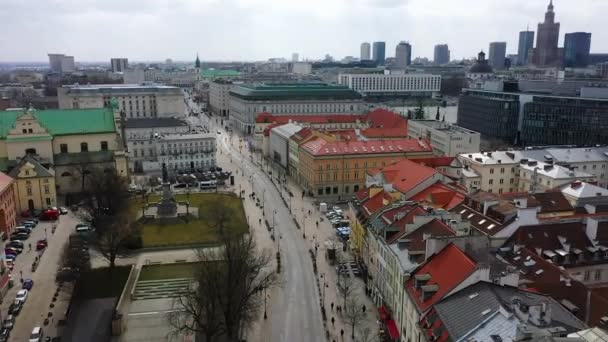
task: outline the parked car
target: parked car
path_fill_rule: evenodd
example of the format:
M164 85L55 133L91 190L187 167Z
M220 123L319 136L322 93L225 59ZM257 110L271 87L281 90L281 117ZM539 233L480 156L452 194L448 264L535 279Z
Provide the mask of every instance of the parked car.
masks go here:
M19 226L15 228L14 232L20 233L20 232L24 233L31 234L32 230L33 229L23 226Z
M12 304L11 304L9 308L8 313L15 316L19 314L22 308L23 304L23 302L19 300L14 300Z
M68 214L68 209L64 207L59 207L59 211L61 215L65 215Z
M33 280L31 279L25 279L23 282L22 289L25 289L29 291L33 288L34 284Z
M10 253L17 254L17 255L22 253L23 249L22 248L14 247L5 247L5 253Z
M6 254L5 252L5 257L6 261L9 261L14 262L15 258L16 260L17 255L13 254Z
M39 216L41 220L56 220L59 218L60 214L58 210L56 209L51 208L49 209L45 209Z
M2 328L1 330L0 328L0 342L7 342L9 339L10 333L10 329L6 328Z
M22 289L17 292L15 299L18 300L25 302L28 296L29 292L27 289Z
M2 328L12 329L14 325L15 321L15 316L14 316L10 314L6 316L2 322Z
M36 250L42 250L48 246L48 243L46 239L40 239L42 240L38 240L36 244Z
M18 234L13 234L10 239L12 241L23 241L28 239L29 238L29 234L21 233L16 233Z
M23 221L19 223L18 227L23 226L32 229L37 225L30 221Z
M41 342L43 337L42 327L34 327L29 338L29 342Z
M24 247L24 243L16 240L17 241L12 241L8 243L7 243L6 247L15 247L23 249Z

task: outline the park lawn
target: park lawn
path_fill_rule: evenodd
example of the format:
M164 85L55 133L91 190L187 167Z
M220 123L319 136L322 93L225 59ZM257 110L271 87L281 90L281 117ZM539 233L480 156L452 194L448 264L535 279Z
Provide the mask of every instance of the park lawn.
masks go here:
M211 203L220 202L225 203L232 211L231 220L228 224L229 229L236 233L248 233L248 227L247 221L241 200L236 195L217 193L191 193L189 196L190 207L199 208L199 217L195 219L190 219L189 222L183 222L172 224L164 224L155 222L143 224L141 230L143 247L161 247L195 245L215 245L218 241L218 237L214 227L209 226L211 214L207 210ZM141 210L142 202L141 197L132 198L130 209L134 217L137 213L137 210ZM187 194L177 194L174 198L178 201L187 201ZM155 202L160 200L160 195L151 195L148 202Z
M138 281L157 280L171 279L184 278L194 278L195 276L196 262L185 262L183 263L164 264L154 265L145 265L143 266L139 276Z

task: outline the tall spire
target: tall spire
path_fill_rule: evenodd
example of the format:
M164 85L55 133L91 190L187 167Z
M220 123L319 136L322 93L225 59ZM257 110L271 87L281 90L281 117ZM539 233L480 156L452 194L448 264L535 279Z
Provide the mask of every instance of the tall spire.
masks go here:
M554 7L552 1L553 0L550 0L550 4L548 5L548 9L549 11L553 11Z
M200 69L200 61L198 53L197 54L195 62L195 68Z

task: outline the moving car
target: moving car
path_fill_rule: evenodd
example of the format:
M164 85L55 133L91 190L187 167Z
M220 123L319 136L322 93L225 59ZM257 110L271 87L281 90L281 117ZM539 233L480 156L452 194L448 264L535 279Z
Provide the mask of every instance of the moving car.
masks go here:
M34 285L34 283L32 279L25 279L23 282L22 288L28 290L28 291L32 289Z
M48 246L48 243L46 239L40 239L42 240L38 240L36 244L36 250L42 250Z
M8 312L10 314L15 316L19 314L22 308L23 304L23 302L19 300L14 300L14 301L10 306Z
M29 342L38 342L42 341L43 336L42 329L41 327L34 327L29 338Z
M12 329L14 325L15 321L15 316L14 316L10 314L5 317L5 318L2 322L2 328Z
M58 210L57 209L49 208L50 209L45 209L40 215L40 219L43 220L56 220L58 219L60 214Z
M29 292L27 289L22 289L17 292L15 299L20 301L25 302L28 296Z
M68 214L68 209L64 207L59 207L59 211L61 215L65 215Z

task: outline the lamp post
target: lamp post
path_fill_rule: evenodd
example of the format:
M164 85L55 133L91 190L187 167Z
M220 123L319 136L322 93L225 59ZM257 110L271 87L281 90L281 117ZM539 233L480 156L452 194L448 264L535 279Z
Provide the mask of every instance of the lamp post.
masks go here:
M264 318L266 321L267 317L267 302L266 287L264 287Z
M303 239L306 239L305 229L306 225L306 217L304 217L303 224Z

